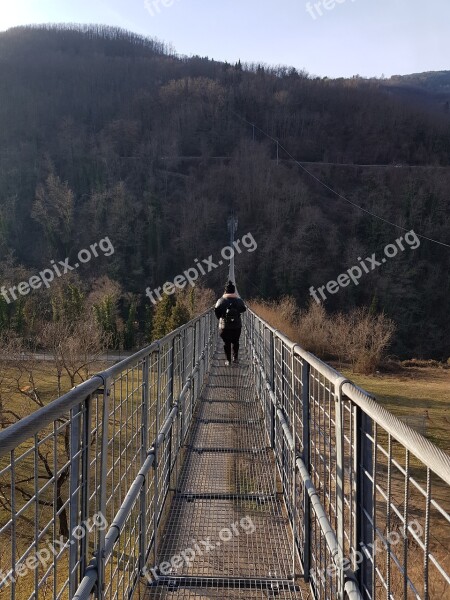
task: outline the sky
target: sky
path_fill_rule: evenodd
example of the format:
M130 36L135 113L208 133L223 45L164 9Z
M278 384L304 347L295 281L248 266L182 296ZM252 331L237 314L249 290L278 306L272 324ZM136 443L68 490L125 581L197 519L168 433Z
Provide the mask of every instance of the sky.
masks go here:
M19 25L35 23L99 23L117 26L171 43L179 54L207 56L219 60L266 63L272 65L284 64L305 70L312 75L334 77L359 75L364 76L384 76L450 69L450 0L197 0L0 0L0 31Z

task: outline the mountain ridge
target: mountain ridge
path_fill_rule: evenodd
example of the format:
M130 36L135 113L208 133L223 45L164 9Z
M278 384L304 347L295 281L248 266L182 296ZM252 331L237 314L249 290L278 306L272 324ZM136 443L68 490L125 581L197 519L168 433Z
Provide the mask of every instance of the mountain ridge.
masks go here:
M377 171L361 168L348 169L318 164L309 167L319 179L366 210L423 235L449 243L450 118L438 103L408 101L383 81L314 79L292 68L223 63L200 57L179 57L165 43L102 25L80 29L61 27L16 28L0 35L0 247L2 280L14 280L14 273L22 268L36 272L51 260L76 255L77 251L108 235L117 250L107 263L86 265L86 280L107 275L119 282L126 294L134 294L144 307L144 289L159 287L199 259L216 253L227 243L224 225L230 210L238 211L242 231L250 231L258 242L258 252L239 256L242 294L276 298L289 293L304 307L310 300L309 288L321 286L354 265L359 256L370 256L400 235L397 231L337 198L292 164L277 163L277 145L235 116L239 115L280 141L300 161L393 165ZM447 251L425 242L413 253L406 253L374 273L360 285L347 288L327 301L327 310L334 312L358 306L375 306L397 322L398 331L393 351L400 356L448 358L448 306L450 258ZM26 299L26 314L42 311L37 293ZM209 286L221 289L225 275L220 269L207 280ZM228 164L204 160L213 156L228 156ZM37 197L45 199L46 215L37 210ZM9 322L17 317L18 306L8 307ZM397 164L424 166L419 170L397 169ZM198 163L184 161L177 156L198 156ZM61 212L61 202L71 198L66 215Z

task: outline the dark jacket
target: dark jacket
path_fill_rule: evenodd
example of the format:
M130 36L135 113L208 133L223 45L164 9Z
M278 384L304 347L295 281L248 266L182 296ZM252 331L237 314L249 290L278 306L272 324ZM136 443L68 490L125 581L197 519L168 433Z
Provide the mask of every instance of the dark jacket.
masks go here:
M215 312L216 316L219 320L219 328L223 330L224 329L239 329L242 327L242 323L240 314L235 324L230 325L225 323L224 319L227 309L231 306L235 307L239 313L243 313L246 311L246 307L242 299L236 294L224 294L217 302L215 306Z

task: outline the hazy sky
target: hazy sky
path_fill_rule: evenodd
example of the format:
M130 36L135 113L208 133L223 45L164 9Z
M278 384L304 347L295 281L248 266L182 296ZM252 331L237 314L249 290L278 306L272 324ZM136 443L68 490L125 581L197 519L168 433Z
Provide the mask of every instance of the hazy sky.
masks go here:
M411 73L432 70L450 70L450 0L313 0L309 3L305 0L0 0L0 31L19 24L54 22L101 23L118 26L172 43L179 53L188 55L197 54L231 62L239 60L291 65L321 76L350 76L355 74L374 76Z

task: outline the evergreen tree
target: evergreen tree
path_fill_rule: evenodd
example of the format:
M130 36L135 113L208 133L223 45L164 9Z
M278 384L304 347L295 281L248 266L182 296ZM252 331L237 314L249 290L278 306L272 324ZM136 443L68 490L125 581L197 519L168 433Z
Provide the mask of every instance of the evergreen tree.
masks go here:
M154 341L162 338L171 331L169 323L174 305L174 300L172 296L165 295L156 307L153 317L152 336L152 341Z
M132 350L135 346L136 329L136 325L137 303L134 297L131 301L128 312L128 316L125 327L124 336L124 350Z
M190 318L189 312L183 303L177 302L173 308L169 319L168 320L168 332L172 331L176 329L189 322Z
M94 305L94 312L98 323L101 327L104 333L110 336L111 342L110 347L116 349L120 346L120 337L117 326L116 315L116 307L114 299L112 296L108 295L101 300L98 304Z
M10 311L9 306L5 299L1 296L0 297L0 331L7 329L10 325Z
M15 309L13 315L12 322L12 326L13 330L17 332L19 335L23 335L25 331L26 323L26 318L24 312L25 304L25 300L23 297L19 297L15 304Z
M70 323L75 323L81 316L83 314L85 297L81 288L76 285L71 283L66 286L65 285L58 288L52 295L51 301L53 322L58 322L65 320Z
M153 320L154 312L149 304L145 305L144 328L144 334L146 342L151 342L152 338Z

